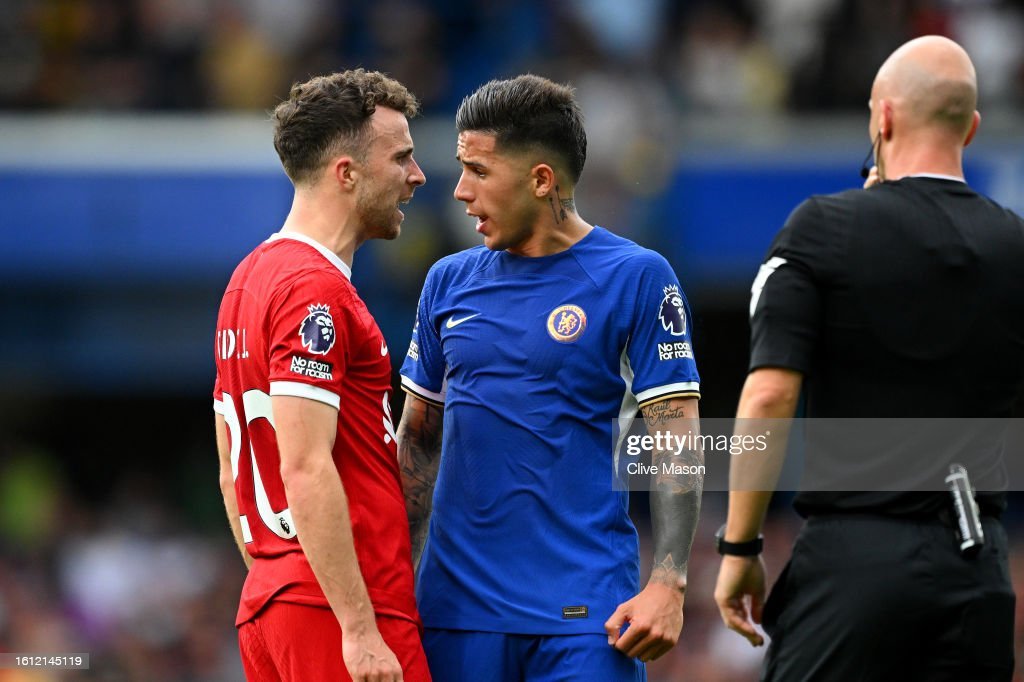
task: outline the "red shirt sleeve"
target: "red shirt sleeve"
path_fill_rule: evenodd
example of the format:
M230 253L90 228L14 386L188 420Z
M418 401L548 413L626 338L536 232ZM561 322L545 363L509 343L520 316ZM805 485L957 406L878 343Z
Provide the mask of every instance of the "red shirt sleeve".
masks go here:
M349 343L358 320L354 317L351 288L339 273L308 272L285 286L275 298L268 322L269 371L270 395L286 395L314 399L339 409L342 380L349 360Z
M213 408L216 413L223 414L223 409L222 405L223 399L223 390L221 384L220 377L218 371L215 381L213 396L214 399Z

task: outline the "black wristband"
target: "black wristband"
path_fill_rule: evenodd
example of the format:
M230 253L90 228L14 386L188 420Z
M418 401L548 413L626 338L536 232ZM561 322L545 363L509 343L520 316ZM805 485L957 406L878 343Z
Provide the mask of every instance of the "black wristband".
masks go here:
M763 534L751 540L735 543L724 540L725 528L727 527L723 524L715 534L715 543L717 552L721 555L726 555L747 557L756 556L762 553L763 549Z

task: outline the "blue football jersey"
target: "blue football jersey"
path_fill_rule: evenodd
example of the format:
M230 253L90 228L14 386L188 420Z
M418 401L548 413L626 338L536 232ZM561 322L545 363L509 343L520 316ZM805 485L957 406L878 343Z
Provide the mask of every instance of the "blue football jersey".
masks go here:
M401 371L403 387L418 397L444 406L442 454L417 592L421 615L427 627L527 634L604 633L603 624L619 603L633 597L639 589L638 537L628 514L628 493L613 488L614 464L613 421L635 416L639 406L670 397L699 397L699 379L693 356L689 309L677 278L663 257L597 226L569 250L533 259L477 247L447 257L434 264L424 283L412 340Z

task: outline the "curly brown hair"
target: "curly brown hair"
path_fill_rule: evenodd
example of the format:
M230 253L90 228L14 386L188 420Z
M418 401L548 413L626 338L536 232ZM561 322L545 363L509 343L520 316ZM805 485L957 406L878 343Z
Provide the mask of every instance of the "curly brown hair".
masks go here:
M411 118L418 113L419 103L403 84L379 72L356 69L314 77L303 83L292 85L288 99L277 106L271 114L274 125L274 145L286 173L295 184L308 182L332 158L343 153L349 153L358 158L363 158L369 141L370 118L378 105L396 110Z

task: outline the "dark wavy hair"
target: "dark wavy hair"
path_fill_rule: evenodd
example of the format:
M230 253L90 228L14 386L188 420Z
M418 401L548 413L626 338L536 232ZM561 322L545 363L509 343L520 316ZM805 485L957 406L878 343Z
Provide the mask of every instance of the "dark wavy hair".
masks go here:
M587 141L582 112L575 98L573 88L529 73L509 80L493 80L485 84L463 100L456 115L457 132L474 131L494 134L499 149L516 151L535 148L554 154L568 173L573 183L578 181L586 161Z

